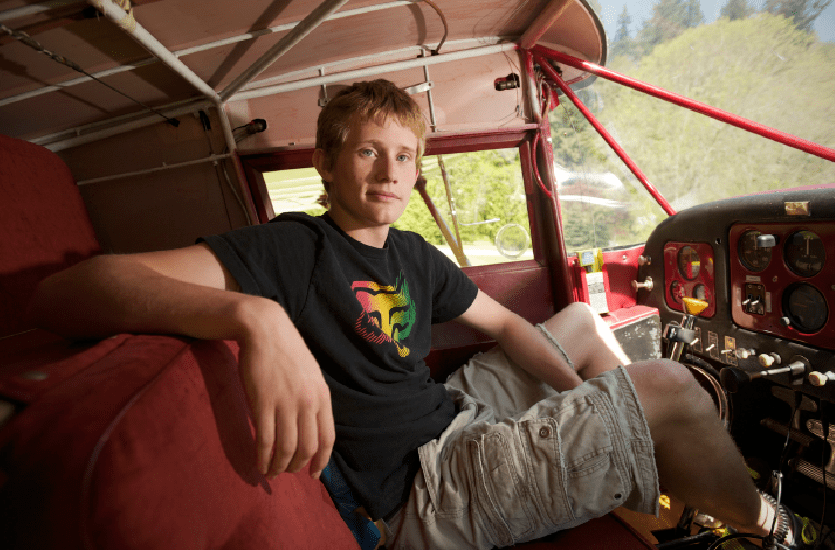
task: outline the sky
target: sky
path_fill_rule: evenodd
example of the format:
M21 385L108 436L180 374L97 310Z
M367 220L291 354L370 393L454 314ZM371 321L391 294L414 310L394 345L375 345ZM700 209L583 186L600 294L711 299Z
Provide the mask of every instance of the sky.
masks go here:
M615 36L617 25L617 19L623 10L624 3L632 20L630 28L631 36L635 36L637 30L641 28L643 22L651 18L652 14L652 7L656 4L656 0L600 0L602 7L601 20L610 42ZM820 39L824 41L835 42L835 1L815 20L814 29ZM707 23L714 22L719 16L719 12L727 0L701 0L701 6ZM750 3L758 7L765 4L765 0L754 0Z

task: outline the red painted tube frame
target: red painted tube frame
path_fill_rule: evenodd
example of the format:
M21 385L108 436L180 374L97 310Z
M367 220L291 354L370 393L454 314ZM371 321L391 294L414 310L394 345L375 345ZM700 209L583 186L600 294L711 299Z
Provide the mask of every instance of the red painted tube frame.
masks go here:
M534 56L540 63L541 69L559 86L562 91L576 106L614 151L629 168L650 194L669 216L675 215L677 213L663 196L648 180L640 169L602 125L579 99L570 87L562 79L547 61L548 58L541 55L535 51Z
M592 63L555 50L536 45L532 49L535 56L559 62L596 75L618 83L655 97L689 109L739 128L816 156L835 162L835 150L775 129L763 125L703 103L626 76Z

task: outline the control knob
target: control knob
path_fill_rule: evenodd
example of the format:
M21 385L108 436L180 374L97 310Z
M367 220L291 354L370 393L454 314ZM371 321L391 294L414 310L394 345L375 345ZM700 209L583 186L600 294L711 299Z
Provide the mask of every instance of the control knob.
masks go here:
M758 358L760 365L766 368L770 368L775 364L781 364L782 360L778 354L771 352L773 353L767 354L760 354Z
M809 382L814 386L823 386L830 382L835 381L835 372L825 372L813 371L809 373L808 378Z

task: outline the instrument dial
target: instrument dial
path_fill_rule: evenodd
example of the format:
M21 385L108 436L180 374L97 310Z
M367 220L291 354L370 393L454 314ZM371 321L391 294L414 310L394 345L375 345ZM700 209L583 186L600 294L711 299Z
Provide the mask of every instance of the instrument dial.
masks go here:
M764 247L759 245L758 238L763 234L759 231L754 230L744 232L740 237L738 245L738 253L739 259L743 266L750 271L755 272L760 272L767 268L771 260L772 254L772 247Z
M823 241L818 235L811 231L804 230L793 233L788 239L784 248L784 255L786 264L794 273L803 277L810 277L817 274L822 270L825 260L825 250Z
M817 332L825 326L828 316L828 309L826 301L822 293L812 285L801 283L791 287L784 293L783 302L784 311L792 326L801 332L809 334Z
M683 285L679 281L675 280L669 286L670 295L674 301L674 302L678 304L682 303L682 299L684 296L685 291Z
M677 259L679 272L686 280L692 281L698 276L701 267L699 254L692 246L684 246L679 250Z

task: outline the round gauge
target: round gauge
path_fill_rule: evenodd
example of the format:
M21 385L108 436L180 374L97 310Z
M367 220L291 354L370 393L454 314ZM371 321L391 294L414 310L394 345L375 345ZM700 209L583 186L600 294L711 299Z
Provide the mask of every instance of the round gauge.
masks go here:
M680 304L684 295L684 288L679 281L674 280L670 285L670 294L672 298L675 303Z
M751 230L753 231L747 231L741 235L738 244L738 253L739 259L743 266L750 271L755 272L763 271L769 265L772 255L772 251L771 247L761 247L758 243L758 238L763 234L759 231Z
M690 246L684 246L679 250L677 258L679 271L684 278L688 280L693 280L698 276L700 269L700 259L696 250Z
M825 259L825 253L824 244L820 237L813 232L804 230L793 233L788 239L784 247L785 262L794 273L803 277L810 277L818 273L822 270Z
M706 286L702 284L698 284L693 288L692 293L692 297L699 300L707 301L707 291Z
M809 284L801 283L788 288L783 296L783 309L792 326L803 333L815 333L825 326L828 315L827 303L822 293L816 288Z

